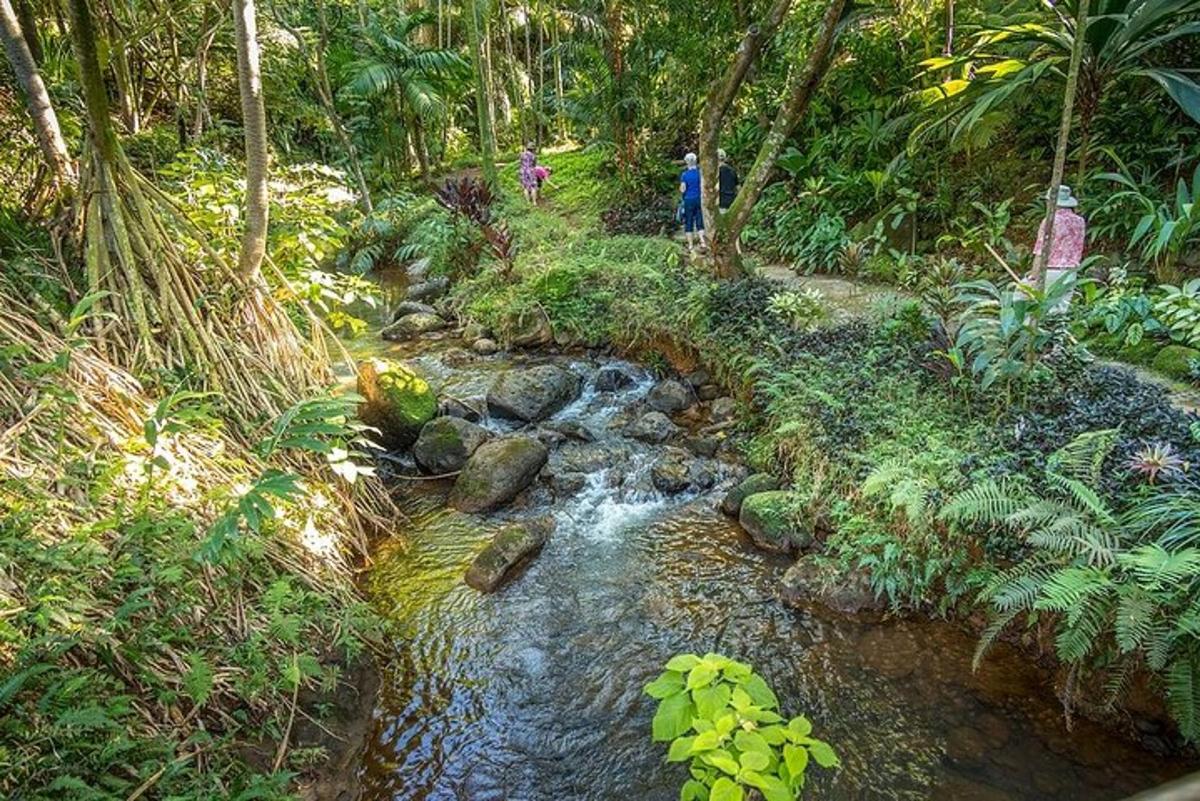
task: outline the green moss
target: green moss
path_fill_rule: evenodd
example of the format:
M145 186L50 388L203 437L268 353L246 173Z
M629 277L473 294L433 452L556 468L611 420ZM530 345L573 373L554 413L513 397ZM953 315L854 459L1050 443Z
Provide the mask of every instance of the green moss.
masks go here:
M428 383L408 368L392 361L379 376L381 395L392 411L408 424L421 425L433 418L437 410L437 399Z
M1180 345L1169 345L1161 350L1152 362L1152 368L1156 371L1177 380L1189 380L1191 376L1190 363L1195 360L1200 360L1200 350Z

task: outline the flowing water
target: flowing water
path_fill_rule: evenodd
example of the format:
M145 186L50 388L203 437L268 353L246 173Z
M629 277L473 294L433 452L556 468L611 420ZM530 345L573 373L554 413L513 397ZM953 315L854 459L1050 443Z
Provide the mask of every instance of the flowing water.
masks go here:
M576 495L555 501L540 489L519 509L489 519L459 514L444 508L446 485L414 481L402 496L410 522L400 540L383 544L369 582L374 602L396 625L394 657L387 669L362 777L367 801L575 801L672 801L687 773L682 765L664 763L665 748L648 737L655 703L640 691L670 656L685 651L718 651L752 663L777 691L784 714L805 713L840 755L844 766L835 772L813 768L806 799L1119 799L1186 771L1188 764L1163 759L1085 720L1066 731L1060 707L1040 673L1018 654L998 647L977 673L970 669L975 640L950 624L929 622L863 622L814 609L790 610L777 601L776 588L788 561L756 551L736 526L714 510L721 491L663 498L646 478L657 449L618 436L623 413L649 388L648 376L627 364L639 381L619 394L590 391L555 419L583 424L598 435L598 444L566 443L551 462L593 449L586 484ZM504 519L551 511L558 526L542 553L494 595L481 595L461 582L468 563ZM417 360L457 398L477 398L507 361L476 361L437 348ZM572 368L589 375L597 365L577 360Z

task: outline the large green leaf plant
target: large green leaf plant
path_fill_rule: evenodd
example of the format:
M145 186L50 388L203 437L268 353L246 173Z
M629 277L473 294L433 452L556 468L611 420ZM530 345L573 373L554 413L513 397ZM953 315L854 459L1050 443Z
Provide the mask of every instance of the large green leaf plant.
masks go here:
M681 788L680 801L737 801L759 797L772 801L793 801L800 796L810 760L825 768L838 767L839 761L830 745L811 736L812 723L802 715L786 721L778 712L779 701L764 679L749 665L712 652L703 657L685 653L669 660L663 673L644 688L646 693L660 702L652 724L653 740L669 743L668 762L689 762L690 778Z

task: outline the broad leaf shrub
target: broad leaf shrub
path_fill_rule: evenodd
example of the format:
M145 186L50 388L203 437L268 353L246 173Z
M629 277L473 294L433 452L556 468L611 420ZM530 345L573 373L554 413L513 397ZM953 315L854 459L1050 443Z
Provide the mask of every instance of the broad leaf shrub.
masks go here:
M840 765L834 750L827 743L811 736L812 724L804 715L785 720L779 713L779 701L764 679L747 664L711 652L702 657L681 653L667 662L664 672L643 690L660 701L651 726L654 742L670 742L667 762L688 762L690 777L681 788L680 801L740 801L755 789L768 801L792 801L800 796L810 760L827 769Z

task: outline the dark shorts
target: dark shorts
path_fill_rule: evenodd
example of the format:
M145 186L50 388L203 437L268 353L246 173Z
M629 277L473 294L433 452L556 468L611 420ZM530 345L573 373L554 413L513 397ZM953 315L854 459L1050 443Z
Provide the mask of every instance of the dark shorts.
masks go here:
M704 224L701 201L697 199L695 200L684 200L683 207L683 220L685 232L690 233L704 230Z

